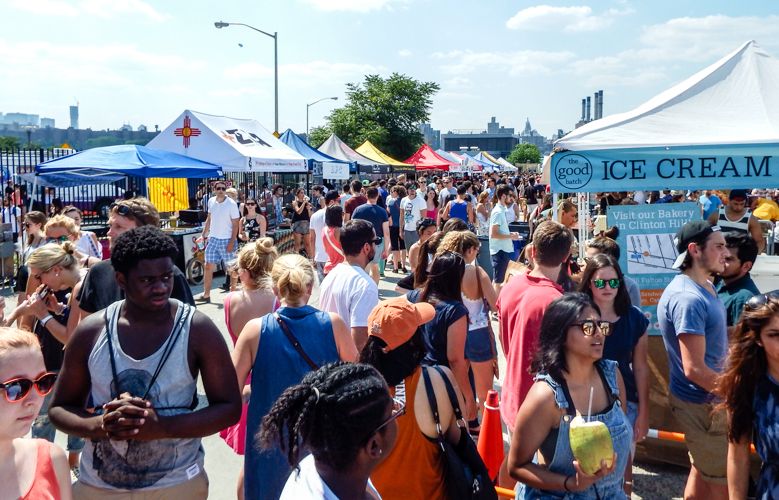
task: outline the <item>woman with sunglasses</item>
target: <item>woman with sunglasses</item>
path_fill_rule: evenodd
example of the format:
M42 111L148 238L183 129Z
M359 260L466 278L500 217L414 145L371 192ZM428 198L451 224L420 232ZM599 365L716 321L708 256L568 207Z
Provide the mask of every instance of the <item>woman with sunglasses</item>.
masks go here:
M10 328L0 328L0 426L0 456L5 457L0 462L0 477L4 478L2 489L4 498L57 499L68 500L72 498L68 462L61 448L43 439L24 439L44 403L44 397L51 393L57 375L46 371L38 340L32 333Z
M289 468L297 466L298 470L291 472L280 494L280 500L317 499L381 499L380 495L371 483L370 476L375 467L393 450L397 437L397 419L404 411L403 405L394 401L382 376L373 368L364 364L331 363L309 373L298 383L286 389L276 401L263 421L259 439L264 449L283 450Z
M448 367L453 373L459 387L463 393L466 402L464 412L467 420L471 421L477 417L477 408L468 373L468 364L465 354L465 348L468 329L468 310L462 301L461 285L465 270L465 261L460 253L444 252L436 255L421 287L406 294L411 303L424 302L432 304L436 311L435 317L421 328L426 349L423 365L438 365Z
M649 393L648 337L646 333L649 322L641 309L632 305L619 264L611 255L598 254L586 260L586 269L582 275L579 290L589 296L598 307L602 318L612 324L611 334L607 337L603 351L603 358L616 361L625 384L626 412L633 431L634 443L643 440L648 432ZM632 449L625 472L625 493L630 496L632 489Z
M264 237L267 229L267 222L264 216L258 212L257 201L249 197L243 205L242 216L240 222L240 226L239 239L243 242L252 242Z
M518 481L516 499L556 498L599 499L626 498L623 488L623 476L632 443L632 431L624 412L624 384L616 362L602 359L603 344L610 331L610 323L601 319L596 305L584 293L569 293L553 301L548 307L542 320L537 350L531 367L536 380L518 411L508 457L508 467L511 477ZM571 419L577 415L586 416L591 408L590 420L605 423L611 436L614 452L611 465L602 460L600 470L591 475L584 472L574 457L570 446L569 433Z
M369 333L368 340L360 355L360 362L371 365L378 370L387 382L394 398L405 400L405 414L398 418L398 436L396 446L378 466L370 477L381 495L386 498L409 499L446 499L446 487L444 465L441 448L436 442L439 436L427 396L427 390L422 377L422 360L425 354L425 348L419 327L434 317L435 309L428 303L411 304L404 296L382 301L368 317ZM450 443L456 444L461 436L451 404L447 396L443 378L436 369L427 366L426 371L431 381L438 405L440 425ZM446 367L438 367L455 387L454 377ZM459 400L460 407L464 407L464 401Z
M17 271L14 290L17 294L17 304L22 303L27 297L26 289L29 273L26 263L32 251L44 245L46 241L45 234L42 229L46 223L47 219L46 215L42 212L38 211L30 211L25 216L23 226L27 236L25 240L22 255L22 262Z
M767 294L754 296L746 303L740 320L731 339L727 365L717 384L719 395L724 399L722 406L728 411L728 455L727 478L729 497L736 500L746 499L750 474L750 446L752 442L762 463L754 499L770 499L779 497L779 474L774 464L779 453L779 442L776 438L779 422L776 417L779 394L779 292L775 291Z
M280 307L272 314L248 321L238 337L232 357L239 383L242 387L251 372L251 393L247 415L244 473L244 494L247 499L278 498L290 469L284 456L277 450L261 452L256 445L255 435L273 403L286 388L294 384L315 367L339 360L355 361L358 354L347 325L337 314L320 311L307 304L315 283L315 270L309 260L297 254L286 254L275 260L271 273L272 283L280 301Z

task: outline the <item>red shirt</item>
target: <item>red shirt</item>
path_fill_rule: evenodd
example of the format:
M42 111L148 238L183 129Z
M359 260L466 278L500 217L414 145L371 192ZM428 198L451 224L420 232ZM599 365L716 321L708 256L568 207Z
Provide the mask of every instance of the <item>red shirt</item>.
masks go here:
M362 195L353 196L347 200L344 206L344 212L352 216L355 209L363 204L367 203L367 198Z
M561 287L545 277L531 277L527 272L514 277L502 289L497 302L497 307L500 318L500 336L507 363L507 367L502 392L501 415L508 428L513 431L514 423L519 407L533 384L533 377L528 370L535 353L543 315L549 303L561 296L563 292Z

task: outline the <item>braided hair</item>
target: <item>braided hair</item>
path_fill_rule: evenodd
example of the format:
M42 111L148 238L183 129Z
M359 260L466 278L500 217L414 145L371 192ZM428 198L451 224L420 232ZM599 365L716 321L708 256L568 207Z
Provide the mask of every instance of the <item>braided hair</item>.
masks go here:
M261 448L268 449L278 444L286 455L289 465L295 466L305 451L310 451L317 460L328 464L338 471L342 471L352 464L359 450L374 435L374 430L382 424L391 401L388 388L380 373L373 367L363 364L336 362L324 366L307 374L299 384L287 388L276 401L263 419L261 428L257 435Z

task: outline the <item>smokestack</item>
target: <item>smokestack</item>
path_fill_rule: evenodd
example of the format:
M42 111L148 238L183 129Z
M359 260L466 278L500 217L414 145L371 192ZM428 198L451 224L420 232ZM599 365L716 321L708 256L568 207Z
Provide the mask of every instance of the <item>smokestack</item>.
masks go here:
M586 114L585 121L587 122L591 121L591 98L589 95L586 99Z
M599 118L603 118L603 90L599 90L598 92L599 96L598 103L599 101Z
M597 120L599 118L598 115L598 94L596 91L593 95L593 120Z
M581 104L581 121L583 121L585 120L586 110L586 99L582 99Z

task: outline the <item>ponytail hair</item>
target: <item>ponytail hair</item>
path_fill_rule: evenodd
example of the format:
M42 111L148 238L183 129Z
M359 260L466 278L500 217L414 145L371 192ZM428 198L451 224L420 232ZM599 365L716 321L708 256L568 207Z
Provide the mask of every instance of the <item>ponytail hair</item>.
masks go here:
M278 257L278 252L271 237L265 237L259 239L244 246L239 253L238 258L238 266L248 272L252 281L252 288L270 288L271 284L270 274L273 267L274 262Z
M287 388L279 397L263 420L257 438L261 448L266 449L279 445L291 467L297 465L302 454L310 450L316 460L326 463L338 471L344 471L352 464L360 448L364 446L383 422L391 400L388 388L380 373L374 368L365 364L336 362L324 366L307 374L299 384Z
M297 254L285 254L275 260L272 268L271 275L273 285L276 289L280 298L284 298L288 303L296 303L306 294L313 285L315 280L315 274L314 269L309 260Z
M73 271L78 270L79 264L75 254L76 250L75 244L69 241L65 241L60 244L54 243L48 243L34 250L28 258L27 263L28 267L34 268L40 270L46 270L58 265L65 269Z

